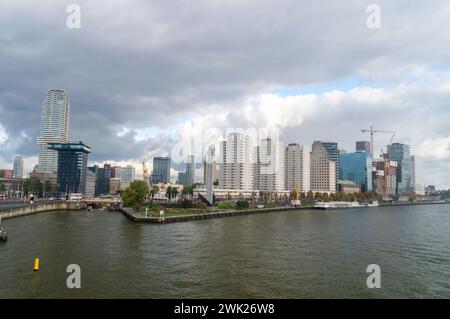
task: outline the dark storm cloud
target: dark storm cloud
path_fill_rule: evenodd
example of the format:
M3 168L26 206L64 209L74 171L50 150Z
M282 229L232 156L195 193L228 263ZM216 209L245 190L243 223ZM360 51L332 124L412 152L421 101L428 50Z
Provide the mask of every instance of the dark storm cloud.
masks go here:
M66 6L74 1L2 1L0 13L0 122L11 139L23 135L14 151L29 155L37 154L35 140L39 133L40 110L44 92L52 87L66 89L71 95L71 138L92 145L94 160L121 160L142 158L153 151L170 148L173 142L161 136L136 141L136 130L151 127L165 129L181 119L223 110L222 104L233 113L247 97L279 87L296 87L307 84L323 84L348 76L403 77L403 70L426 64L440 64L448 57L446 14L448 8L443 1L433 2L433 6L420 3L412 7L407 1L379 1L383 9L383 27L377 31L366 29L366 2L362 1L211 1L77 1L82 10L82 26L79 30L66 28ZM229 116L238 123L240 117L238 112ZM117 135L125 127L130 133Z

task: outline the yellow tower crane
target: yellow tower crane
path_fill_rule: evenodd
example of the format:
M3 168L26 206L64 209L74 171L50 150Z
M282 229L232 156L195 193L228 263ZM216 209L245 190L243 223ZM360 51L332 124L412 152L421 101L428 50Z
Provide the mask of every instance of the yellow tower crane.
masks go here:
M395 131L373 130L373 124L372 126L371 124L370 129L362 129L360 130L364 133L370 133L371 137L370 144L370 152L373 159L374 154L373 149L374 142L374 138L373 137L374 133L386 133L393 134L391 138L391 143L392 143L396 133Z

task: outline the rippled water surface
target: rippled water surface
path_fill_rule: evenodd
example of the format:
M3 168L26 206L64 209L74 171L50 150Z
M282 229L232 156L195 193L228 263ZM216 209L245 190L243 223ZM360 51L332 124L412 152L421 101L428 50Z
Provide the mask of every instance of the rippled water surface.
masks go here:
M2 221L9 233L9 242L0 244L0 298L28 297L49 298L55 297L64 298L337 298L424 298L450 297L450 204L332 211L298 211L244 216L164 225L134 224L118 213L100 212L57 212L39 214ZM382 275L382 289L366 289L366 267L370 264L380 264ZM81 266L82 288L71 290L66 287L66 267L70 264L77 264ZM34 257L40 257L41 270L37 273L32 272Z

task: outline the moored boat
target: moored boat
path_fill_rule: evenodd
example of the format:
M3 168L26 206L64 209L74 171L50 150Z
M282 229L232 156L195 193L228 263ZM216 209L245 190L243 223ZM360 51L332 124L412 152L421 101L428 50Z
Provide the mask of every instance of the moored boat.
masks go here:
M356 202L320 202L315 204L314 209L326 210L331 209L342 209L359 208L378 207L379 205L378 201L373 201L372 203L368 203L360 204L361 203L354 201Z
M325 210L332 209L342 209L357 208L366 207L356 202L320 202L315 204L314 208L317 209Z
M6 230L1 226L1 216L0 218L0 241L6 242L8 237L7 234Z
M379 205L378 201L374 200L376 201L371 202L373 203L368 203L367 206L370 207L379 207Z

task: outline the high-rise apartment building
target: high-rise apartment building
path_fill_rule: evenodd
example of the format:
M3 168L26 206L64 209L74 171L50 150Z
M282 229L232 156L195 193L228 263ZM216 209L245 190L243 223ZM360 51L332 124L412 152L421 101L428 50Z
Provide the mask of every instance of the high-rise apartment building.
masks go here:
M413 155L410 156L411 170L411 174L410 187L410 191L412 192L416 192L417 187L416 184L416 174L415 169L416 171L415 156Z
M21 156L17 156L14 158L13 167L13 178L23 178L23 159Z
M69 139L69 120L70 104L68 94L62 90L47 90L42 106L41 117L41 124L40 135L37 140L39 148L39 160L37 170L39 172L56 172L58 166L57 162L58 156L56 151L48 148L48 143L68 143Z
M193 185L195 182L195 166L194 155L191 155L187 157L186 168L185 172L178 172L178 181L177 183L182 185L189 186Z
M170 183L170 177L171 161L170 157L156 157L154 158L153 159L153 169L151 177L151 180L152 184L165 183Z
M195 182L195 162L194 155L190 155L189 157L188 155L188 160L186 164L186 177L188 185L193 185Z
M271 138L265 138L260 141L258 146L256 149L257 156L256 165L256 169L254 172L254 183L253 187L261 191L271 193L283 191L285 190L285 172L284 149L282 144L278 141Z
M336 162L330 157L329 153L321 141L315 141L312 145L310 171L311 191L315 192L326 193L336 193Z
M337 184L339 176L339 154L338 143L334 142L321 142L323 147L324 147L328 154L330 160L334 161L335 165L335 175L336 187L335 187L337 190Z
M240 133L232 133L228 135L226 140L220 143L219 168L219 184L221 189L252 189L253 183L253 146L251 142L251 137L248 135Z
M71 193L79 193L86 194L86 175L88 156L90 152L90 147L80 142L76 143L49 143L48 148L57 152L58 157L57 178L57 191L64 194Z
M292 191L302 192L307 193L310 189L310 153L308 147L302 145L296 144L289 144L285 150L285 190Z

